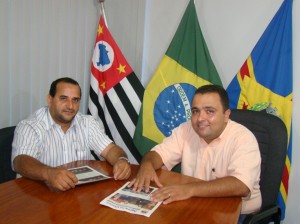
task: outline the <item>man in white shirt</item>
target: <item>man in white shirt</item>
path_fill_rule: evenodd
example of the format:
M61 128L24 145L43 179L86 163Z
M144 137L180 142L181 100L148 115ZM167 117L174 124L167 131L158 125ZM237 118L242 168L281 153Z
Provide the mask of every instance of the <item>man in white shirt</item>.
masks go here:
M63 191L74 188L78 180L73 173L64 168L56 167L63 164L78 160L89 160L94 159L91 151L106 159L113 167L114 179L119 180L130 178L131 171L126 154L119 146L115 145L109 137L104 133L103 126L91 116L82 114L78 112L80 104L81 94L81 89L79 85L75 80L66 77L55 80L51 85L47 101L49 105L38 110L32 115L18 124L15 131L12 154L12 164L15 171L22 176L32 179L44 181L52 189Z

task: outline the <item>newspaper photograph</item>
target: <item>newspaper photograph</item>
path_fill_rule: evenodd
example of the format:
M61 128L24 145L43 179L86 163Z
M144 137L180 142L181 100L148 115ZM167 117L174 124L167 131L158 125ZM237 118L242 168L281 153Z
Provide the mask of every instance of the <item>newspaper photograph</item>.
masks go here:
M129 188L128 185L131 182L127 182L126 184L100 202L100 204L104 205L117 210L128 212L134 214L142 215L148 217L155 211L162 202L155 202L151 201L150 196L150 194L154 192L157 188L151 187L150 188L148 193L147 194L143 188L141 192L136 192L132 191L132 188Z
M76 185L82 184L99 181L107 179L112 178L112 177L105 175L94 169L88 166L80 166L82 167L78 167L69 169L68 170L75 174L78 180L78 181Z

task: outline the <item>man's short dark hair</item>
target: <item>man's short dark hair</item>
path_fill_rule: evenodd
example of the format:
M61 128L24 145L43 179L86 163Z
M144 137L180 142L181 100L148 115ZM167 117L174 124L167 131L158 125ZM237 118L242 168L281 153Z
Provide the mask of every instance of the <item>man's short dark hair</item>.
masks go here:
M217 93L220 97L221 103L223 107L224 111L224 112L229 109L229 99L228 95L226 91L222 86L209 84L210 85L204 85L200 87L195 91L195 95L198 94L213 93Z
M71 78L67 77L62 77L64 78L60 78L52 82L51 87L50 85L49 95L52 97L54 97L56 93L57 89L57 84L61 82L66 83L67 83L79 86L80 90L80 98L81 96L81 90L80 86L77 81Z

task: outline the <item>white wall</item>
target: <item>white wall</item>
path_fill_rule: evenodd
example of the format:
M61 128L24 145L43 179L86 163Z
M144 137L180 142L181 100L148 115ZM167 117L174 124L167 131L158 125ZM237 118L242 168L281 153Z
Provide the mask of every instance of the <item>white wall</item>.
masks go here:
M59 77L67 75L77 79L83 88L83 97L81 111L85 112L87 107L90 69L90 64L99 16L99 4L97 0L0 0L0 128L15 124L46 103L45 98L49 88L50 82ZM189 0L106 0L105 6L109 29L128 61L142 81L146 85L168 47ZM227 86L250 52L282 1L281 0L195 0L200 24L212 57L225 87ZM300 207L297 203L300 199L299 193L300 139L298 138L300 130L299 107L293 106L293 156L285 223L298 223L298 215L300 211ZM299 63L300 59L300 0L294 0L293 30L294 34L294 96L293 101L294 105L298 105L300 101L299 79L300 67ZM14 94L8 94L10 90Z

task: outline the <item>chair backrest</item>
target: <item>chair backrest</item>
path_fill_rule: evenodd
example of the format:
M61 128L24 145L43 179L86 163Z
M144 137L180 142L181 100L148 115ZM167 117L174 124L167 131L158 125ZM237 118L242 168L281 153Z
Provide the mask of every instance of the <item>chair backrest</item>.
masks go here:
M12 170L11 165L11 161L12 143L14 135L15 126L11 126L13 127L9 127L0 129L0 183L2 183L16 178L16 173Z
M230 119L235 121L247 127L255 136L258 142L261 155L261 166L260 185L262 197L262 209L267 207L271 205L276 205L281 181L284 168L287 149L287 130L285 125L283 121L279 118L273 115L264 112L245 110L235 109L231 111Z

